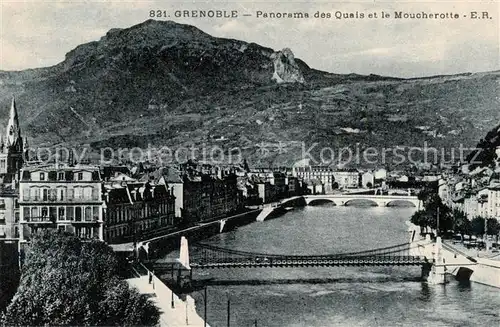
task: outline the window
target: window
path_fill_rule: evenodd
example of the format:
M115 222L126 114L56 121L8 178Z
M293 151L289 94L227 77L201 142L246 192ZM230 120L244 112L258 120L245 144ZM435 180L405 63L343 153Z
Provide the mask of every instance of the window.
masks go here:
M57 212L56 207L50 207L49 210L49 215L52 221L56 221L57 217Z
M48 208L46 207L42 207L41 212L41 216L43 217L47 217L48 215Z
M67 220L72 221L74 220L74 207L66 207L66 215Z
M83 191L81 187L75 187L74 190L74 198L77 199L82 199L83 194L82 190Z
M65 225L62 225L58 226L58 231L61 232L65 232L66 230L66 226Z
M60 188L59 191L59 197L60 201L64 201L64 195L65 191L64 188Z
M92 208L90 207L86 207L85 210L85 221L91 221L92 219Z
M19 204L18 199L15 199L14 202L14 206L15 208L19 208Z
M40 189L36 187L34 187L30 189L31 197L33 201L39 201L40 199Z
M94 187L92 187L92 192L91 190L92 195L90 196L92 196L92 200L99 200L98 191L98 189Z
M39 215L38 211L38 207L32 207L31 210L31 217L38 217Z
M40 172L40 173L39 177L40 175L40 180L43 181L45 180L45 173L44 172Z
M84 199L92 199L92 192L93 188L91 187L85 187L83 190L84 195Z
M83 173L81 172L80 171L77 175L77 179L79 180L83 180Z
M78 221L82 221L82 208L80 207L75 207L75 220Z
M93 208L93 219L95 220L99 220L99 207L95 206Z
M56 201L57 199L57 190L55 189L50 189L49 192L49 200L52 201Z
M59 220L66 220L65 213L65 207L59 207L58 210L58 216Z
M6 223L5 219L5 215L4 213L0 213L0 225L4 225Z
M47 201L48 199L48 189L44 188L42 192L43 196L42 199L43 201Z
M19 221L19 216L20 216L19 212L16 212L14 213L15 217L15 223L18 223Z
M6 162L5 160L1 160L0 163L0 169L4 170L6 167Z
M58 180L61 181L65 180L65 176L64 172L59 172L58 175Z

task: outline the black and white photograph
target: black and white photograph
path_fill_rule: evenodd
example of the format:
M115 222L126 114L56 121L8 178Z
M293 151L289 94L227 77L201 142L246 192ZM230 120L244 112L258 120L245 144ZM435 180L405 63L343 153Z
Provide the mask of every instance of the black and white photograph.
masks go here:
M193 0L189 1L133 0L0 0L0 326L304 327L500 326L500 2L496 0L383 0Z

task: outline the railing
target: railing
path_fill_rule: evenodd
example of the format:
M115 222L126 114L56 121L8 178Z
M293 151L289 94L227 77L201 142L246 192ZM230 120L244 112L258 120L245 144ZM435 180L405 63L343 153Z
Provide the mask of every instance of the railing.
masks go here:
M99 196L83 197L66 197L66 196L62 198L60 197L50 197L50 196L45 198L41 197L23 197L21 203L31 203L35 202L46 203L69 202L102 202L102 200Z
M38 222L48 223L95 223L99 222L99 220L96 216L90 219L79 218L81 219L69 219L66 217L58 217L60 218L45 216L38 216L36 217L24 217L21 222L30 223L40 223Z
M71 223L74 224L93 224L98 223L98 219L97 218L93 218L89 220L82 219L78 220L72 220Z
M43 216L39 216L35 217L25 217L23 218L23 222L34 223L54 223L56 222L56 218L55 217Z
M235 250L216 247L204 244L198 244L193 247L193 251L190 250L191 256L191 266L197 268L238 267L281 267L304 266L354 266L409 265L420 265L425 263L425 258L418 256L409 255L409 250L413 245L409 243L404 243L393 246L364 251L323 255L289 255L269 254Z

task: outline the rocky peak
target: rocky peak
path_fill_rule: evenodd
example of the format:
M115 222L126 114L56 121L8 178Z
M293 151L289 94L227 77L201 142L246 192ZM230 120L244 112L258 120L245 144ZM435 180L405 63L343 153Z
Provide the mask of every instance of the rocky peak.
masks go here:
M275 52L271 57L273 61L274 67L274 71L272 79L279 83L304 83L305 80L299 67L295 60L293 52L288 48L283 49L283 50Z

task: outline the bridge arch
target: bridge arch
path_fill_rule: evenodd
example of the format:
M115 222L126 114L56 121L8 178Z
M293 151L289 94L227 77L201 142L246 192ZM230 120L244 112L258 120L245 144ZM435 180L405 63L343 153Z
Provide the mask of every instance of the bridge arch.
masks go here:
M391 207L417 207L417 204L412 200L401 199L397 199L395 200L391 200L388 202L387 202L386 206Z
M310 199L307 203L307 204L312 206L316 205L327 204L335 205L336 207L337 203L334 200L326 198L319 198L315 199Z
M376 201L371 199L361 198L353 198L351 199L346 199L346 201L344 201L343 205L348 206L355 206L356 204L360 204L364 206L368 205L373 206L379 206L380 204Z

